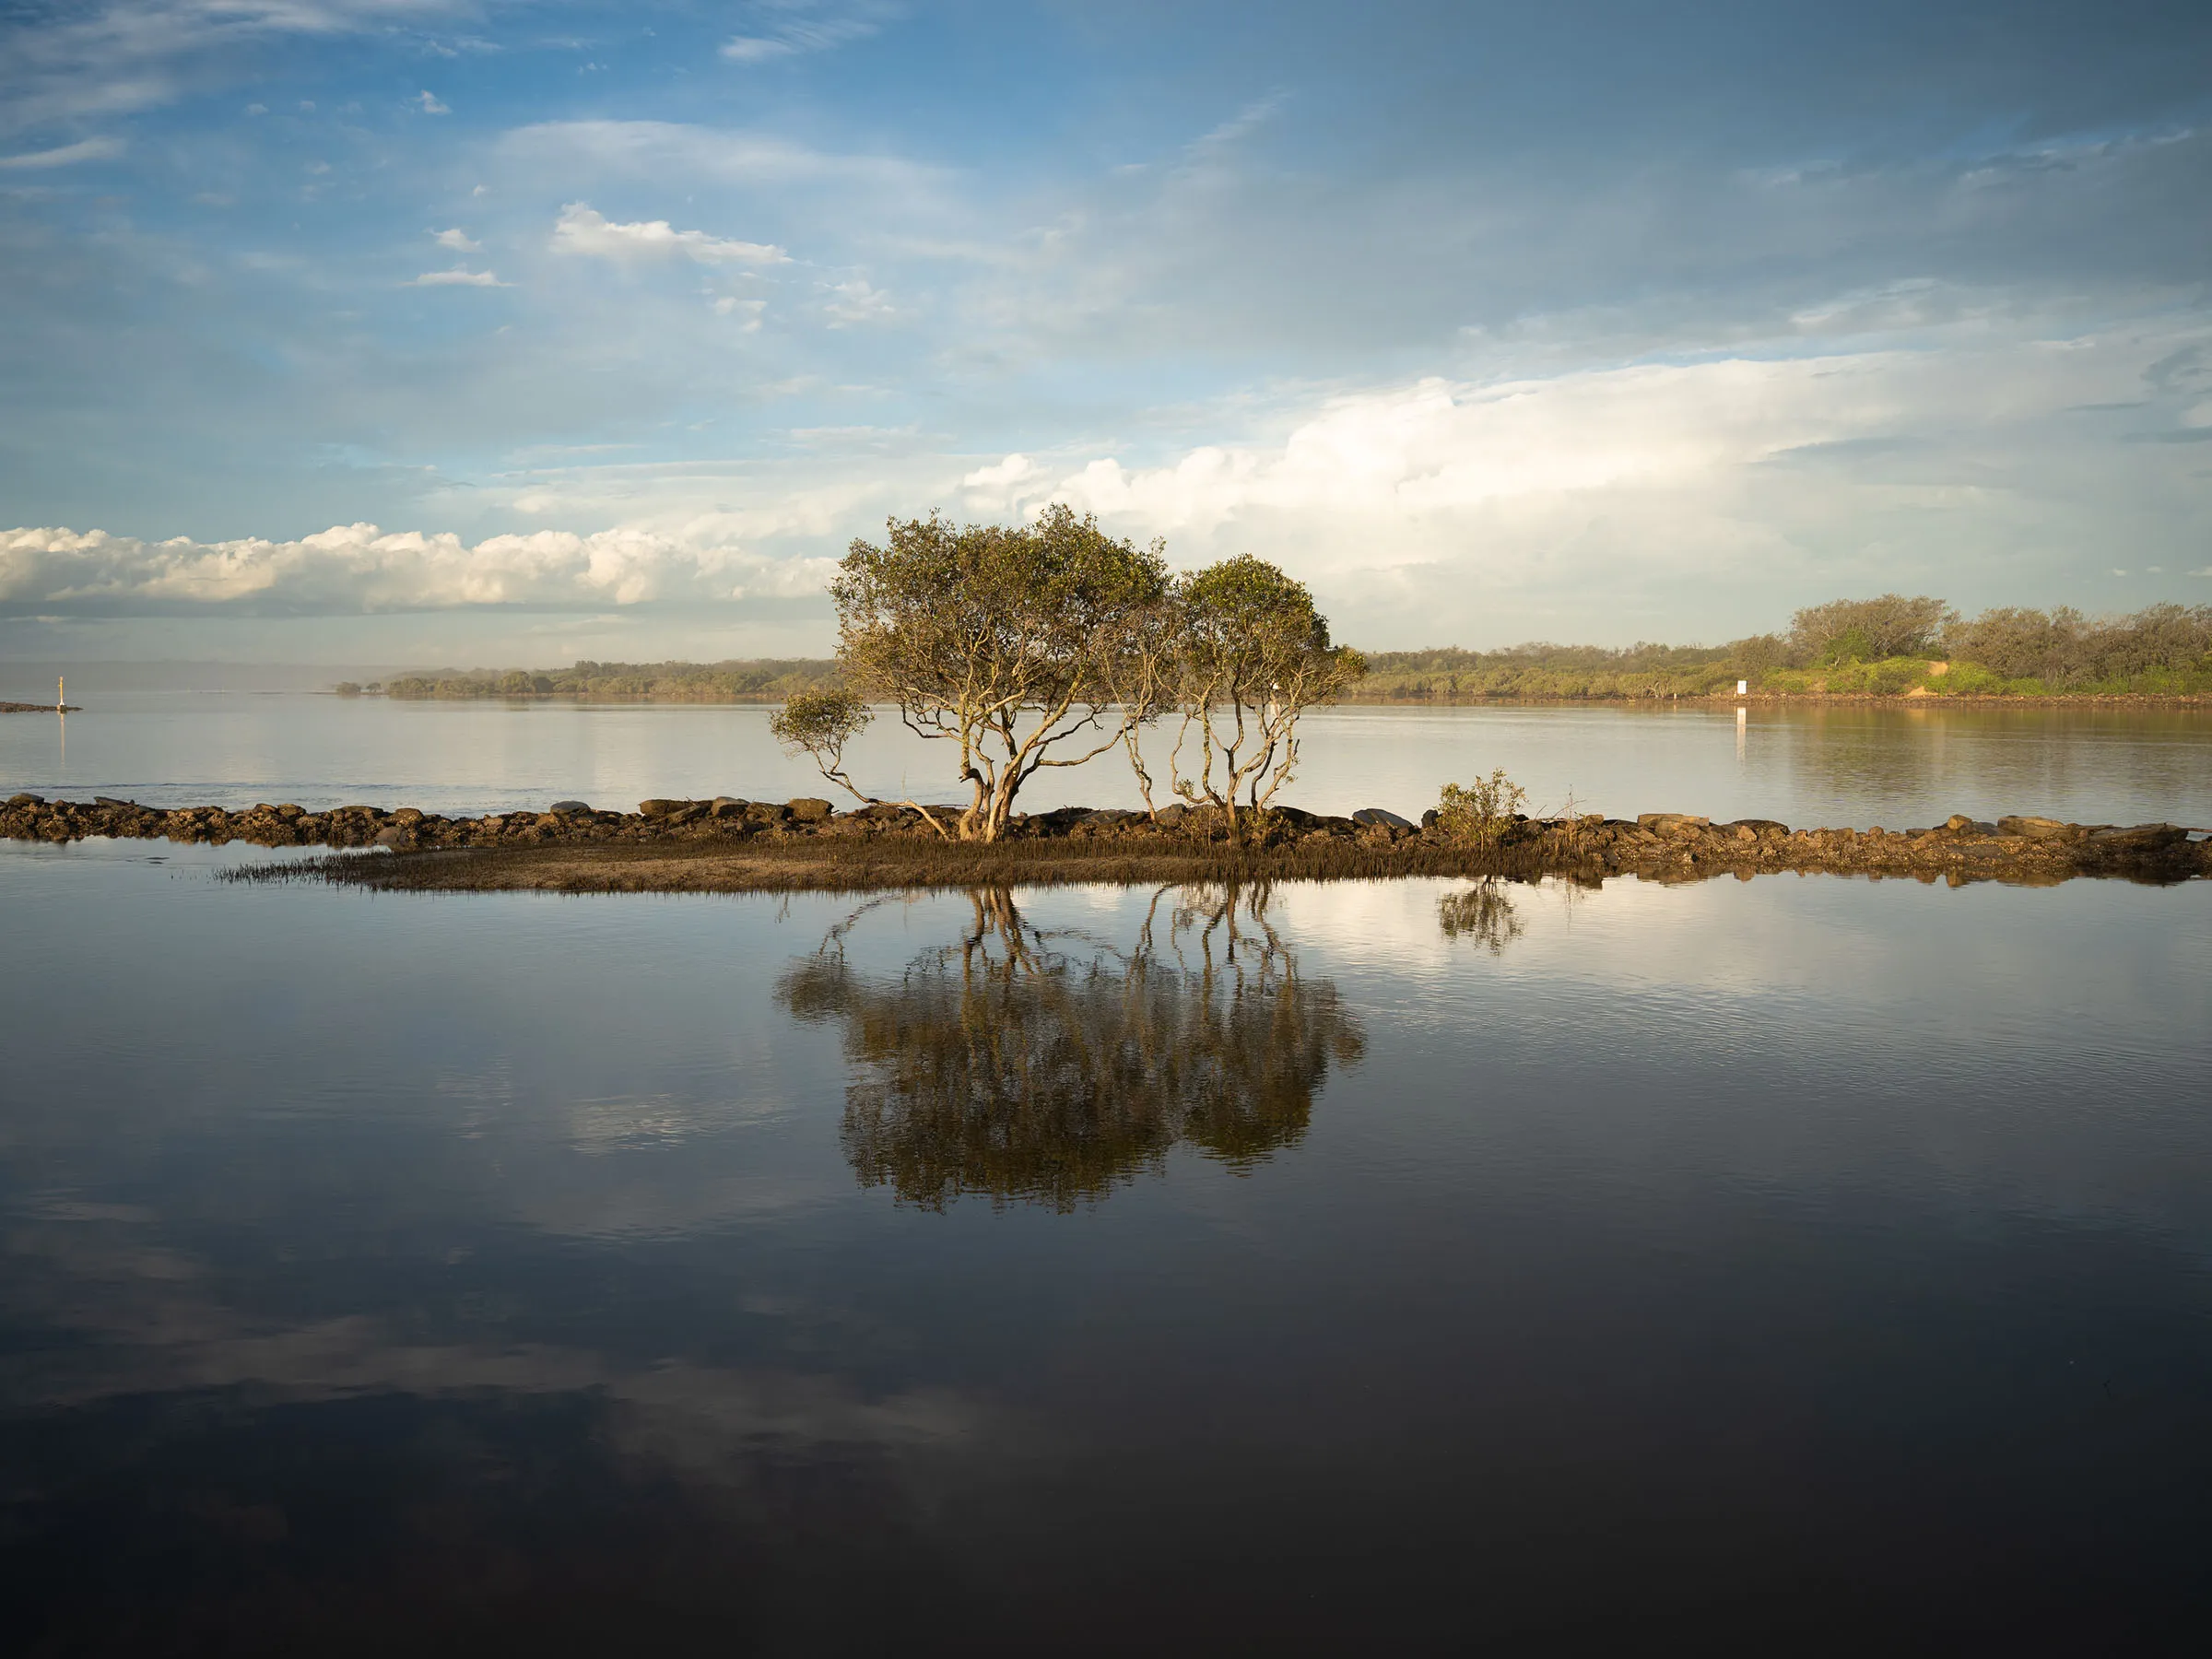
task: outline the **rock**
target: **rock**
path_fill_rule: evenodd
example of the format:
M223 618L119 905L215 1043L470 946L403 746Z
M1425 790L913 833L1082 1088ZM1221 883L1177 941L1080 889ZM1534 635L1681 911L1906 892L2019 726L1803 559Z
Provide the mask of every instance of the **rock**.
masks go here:
M1964 834L1975 831L1978 827L1975 820L1963 814L1953 814L1945 820L1942 828L1955 834Z
M306 815L305 809L295 804L282 804L274 808L276 816L288 824L296 821Z
M552 804L548 809L550 813L557 815L580 814L589 815L593 810L587 803L578 800L563 800Z
M410 829L394 824L380 830L372 839L372 845L389 848L405 848L412 845L415 838Z
M1437 808L1429 808L1422 813L1420 826L1424 830L1433 829L1439 821L1441 815Z
M1353 822L1363 827L1384 826L1394 829L1413 830L1418 827L1410 820L1387 809L1370 807L1358 810L1351 815Z
M1079 821L1088 824L1110 827L1122 825L1141 819L1143 815L1136 811L1125 809L1099 809L1086 813Z
M711 800L708 815L716 819L743 818L750 803L742 798L719 795Z
M7 799L6 806L12 809L29 806L43 806L46 803L45 797L26 792L16 794Z
M689 803L684 800L654 798L641 801L638 809L641 816L648 819L655 820L670 817L684 809Z
M1664 837L1673 837L1689 830L1711 828L1711 821L1707 817L1671 813L1649 813L1639 815L1636 823L1639 828Z
M1187 804L1178 802L1161 809L1157 816L1157 822L1163 826L1171 828L1180 827L1190 815L1192 810Z
M2135 853L2154 852L2186 841L2190 832L2183 827L2163 823L2100 829L2088 835L2083 842L2084 850L2100 854L2118 853Z
M769 825L781 824L789 815L788 808L781 805L764 802L755 802L748 806L745 815L748 820Z
M828 821L833 814L831 802L815 797L799 797L787 802L787 809L792 818L800 823L819 823Z
M103 795L96 795L93 802L96 806L113 809L119 808L135 811L140 809L137 803Z
M2008 817L1999 818L1995 825L1995 832L2000 835L2038 840L2062 840L2074 839L2077 828L2063 821L2037 817Z

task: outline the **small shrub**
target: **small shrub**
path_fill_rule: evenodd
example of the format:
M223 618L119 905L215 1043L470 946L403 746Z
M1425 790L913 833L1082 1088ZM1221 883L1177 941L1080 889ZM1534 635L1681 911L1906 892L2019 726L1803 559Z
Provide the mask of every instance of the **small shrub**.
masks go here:
M1488 777L1466 786L1447 782L1442 789L1437 812L1437 828L1453 840L1486 847L1495 846L1513 822L1514 814L1526 803L1526 791L1511 782L1503 769L1497 769Z

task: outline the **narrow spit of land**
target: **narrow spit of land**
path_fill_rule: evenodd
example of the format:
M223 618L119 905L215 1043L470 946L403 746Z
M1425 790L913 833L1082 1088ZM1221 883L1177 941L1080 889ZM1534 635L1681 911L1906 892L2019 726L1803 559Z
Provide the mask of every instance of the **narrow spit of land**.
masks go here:
M296 805L158 809L104 796L82 805L17 794L0 806L0 836L58 842L96 836L389 850L394 856L286 863L253 874L408 890L695 891L867 890L971 885L1562 875L1590 881L1624 874L1659 881L1792 872L2044 885L2083 876L2168 884L2212 875L2212 839L2179 825L2080 825L2026 816L1981 822L1959 814L1936 826L1908 830L1795 829L1764 818L1718 823L1692 815L1651 812L1633 819L1514 818L1489 841L1474 841L1378 808L1337 818L1278 807L1256 834L1233 841L1214 813L1173 806L1158 816L1072 807L1015 820L1006 840L993 844L947 842L912 809L881 805L840 814L826 801L647 800L635 814L598 810L570 801L548 809L460 818L356 806L312 813Z
M38 703L0 700L0 713L53 713L82 712L81 706L76 705Z

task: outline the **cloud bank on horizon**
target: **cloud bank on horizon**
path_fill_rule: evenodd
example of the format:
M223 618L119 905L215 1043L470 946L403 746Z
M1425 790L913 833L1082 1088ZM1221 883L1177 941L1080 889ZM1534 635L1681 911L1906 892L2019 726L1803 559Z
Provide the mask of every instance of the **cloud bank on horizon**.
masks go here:
M511 657L537 616L603 617L629 652L755 636L827 645L826 561L893 513L1007 519L1064 499L1188 563L1256 551L1311 581L1346 635L1371 645L1724 635L1772 625L1799 603L1888 587L2101 610L2212 595L2212 93L2202 81L2212 14L2143 4L1714 7L1660 23L1630 5L1124 7L1109 19L1050 5L495 5L449 0L117 0L0 20L0 277L10 300L0 483L0 655L107 642L180 654L253 618L274 637L314 617L316 650L397 648L412 618L473 616L486 659Z

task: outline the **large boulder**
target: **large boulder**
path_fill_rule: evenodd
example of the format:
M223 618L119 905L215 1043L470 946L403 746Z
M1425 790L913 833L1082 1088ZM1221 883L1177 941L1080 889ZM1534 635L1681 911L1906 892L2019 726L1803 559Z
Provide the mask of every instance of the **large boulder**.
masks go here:
M1640 814L1636 821L1639 828L1659 836L1672 838L1710 828L1711 820L1708 817L1673 813L1656 812Z
M588 804L580 800L564 800L553 803L548 809L551 814L559 815L589 815L594 810Z
M673 817L692 804L687 800L665 798L653 798L641 801L638 808L640 816L650 820L657 820Z
M2066 822L2040 817L2019 816L2006 816L1996 820L1995 830L2001 836L2039 840L2067 841L2077 839L2080 833L2078 827Z
M1370 807L1358 810L1351 815L1353 822L1363 827L1384 826L1394 829L1412 830L1418 827L1410 820L1387 809Z
M829 821L833 813L832 804L828 800L811 797L794 798L786 804L791 818L798 823L814 824Z
M751 803L742 798L718 795L712 800L709 810L710 816L717 819L743 818Z

